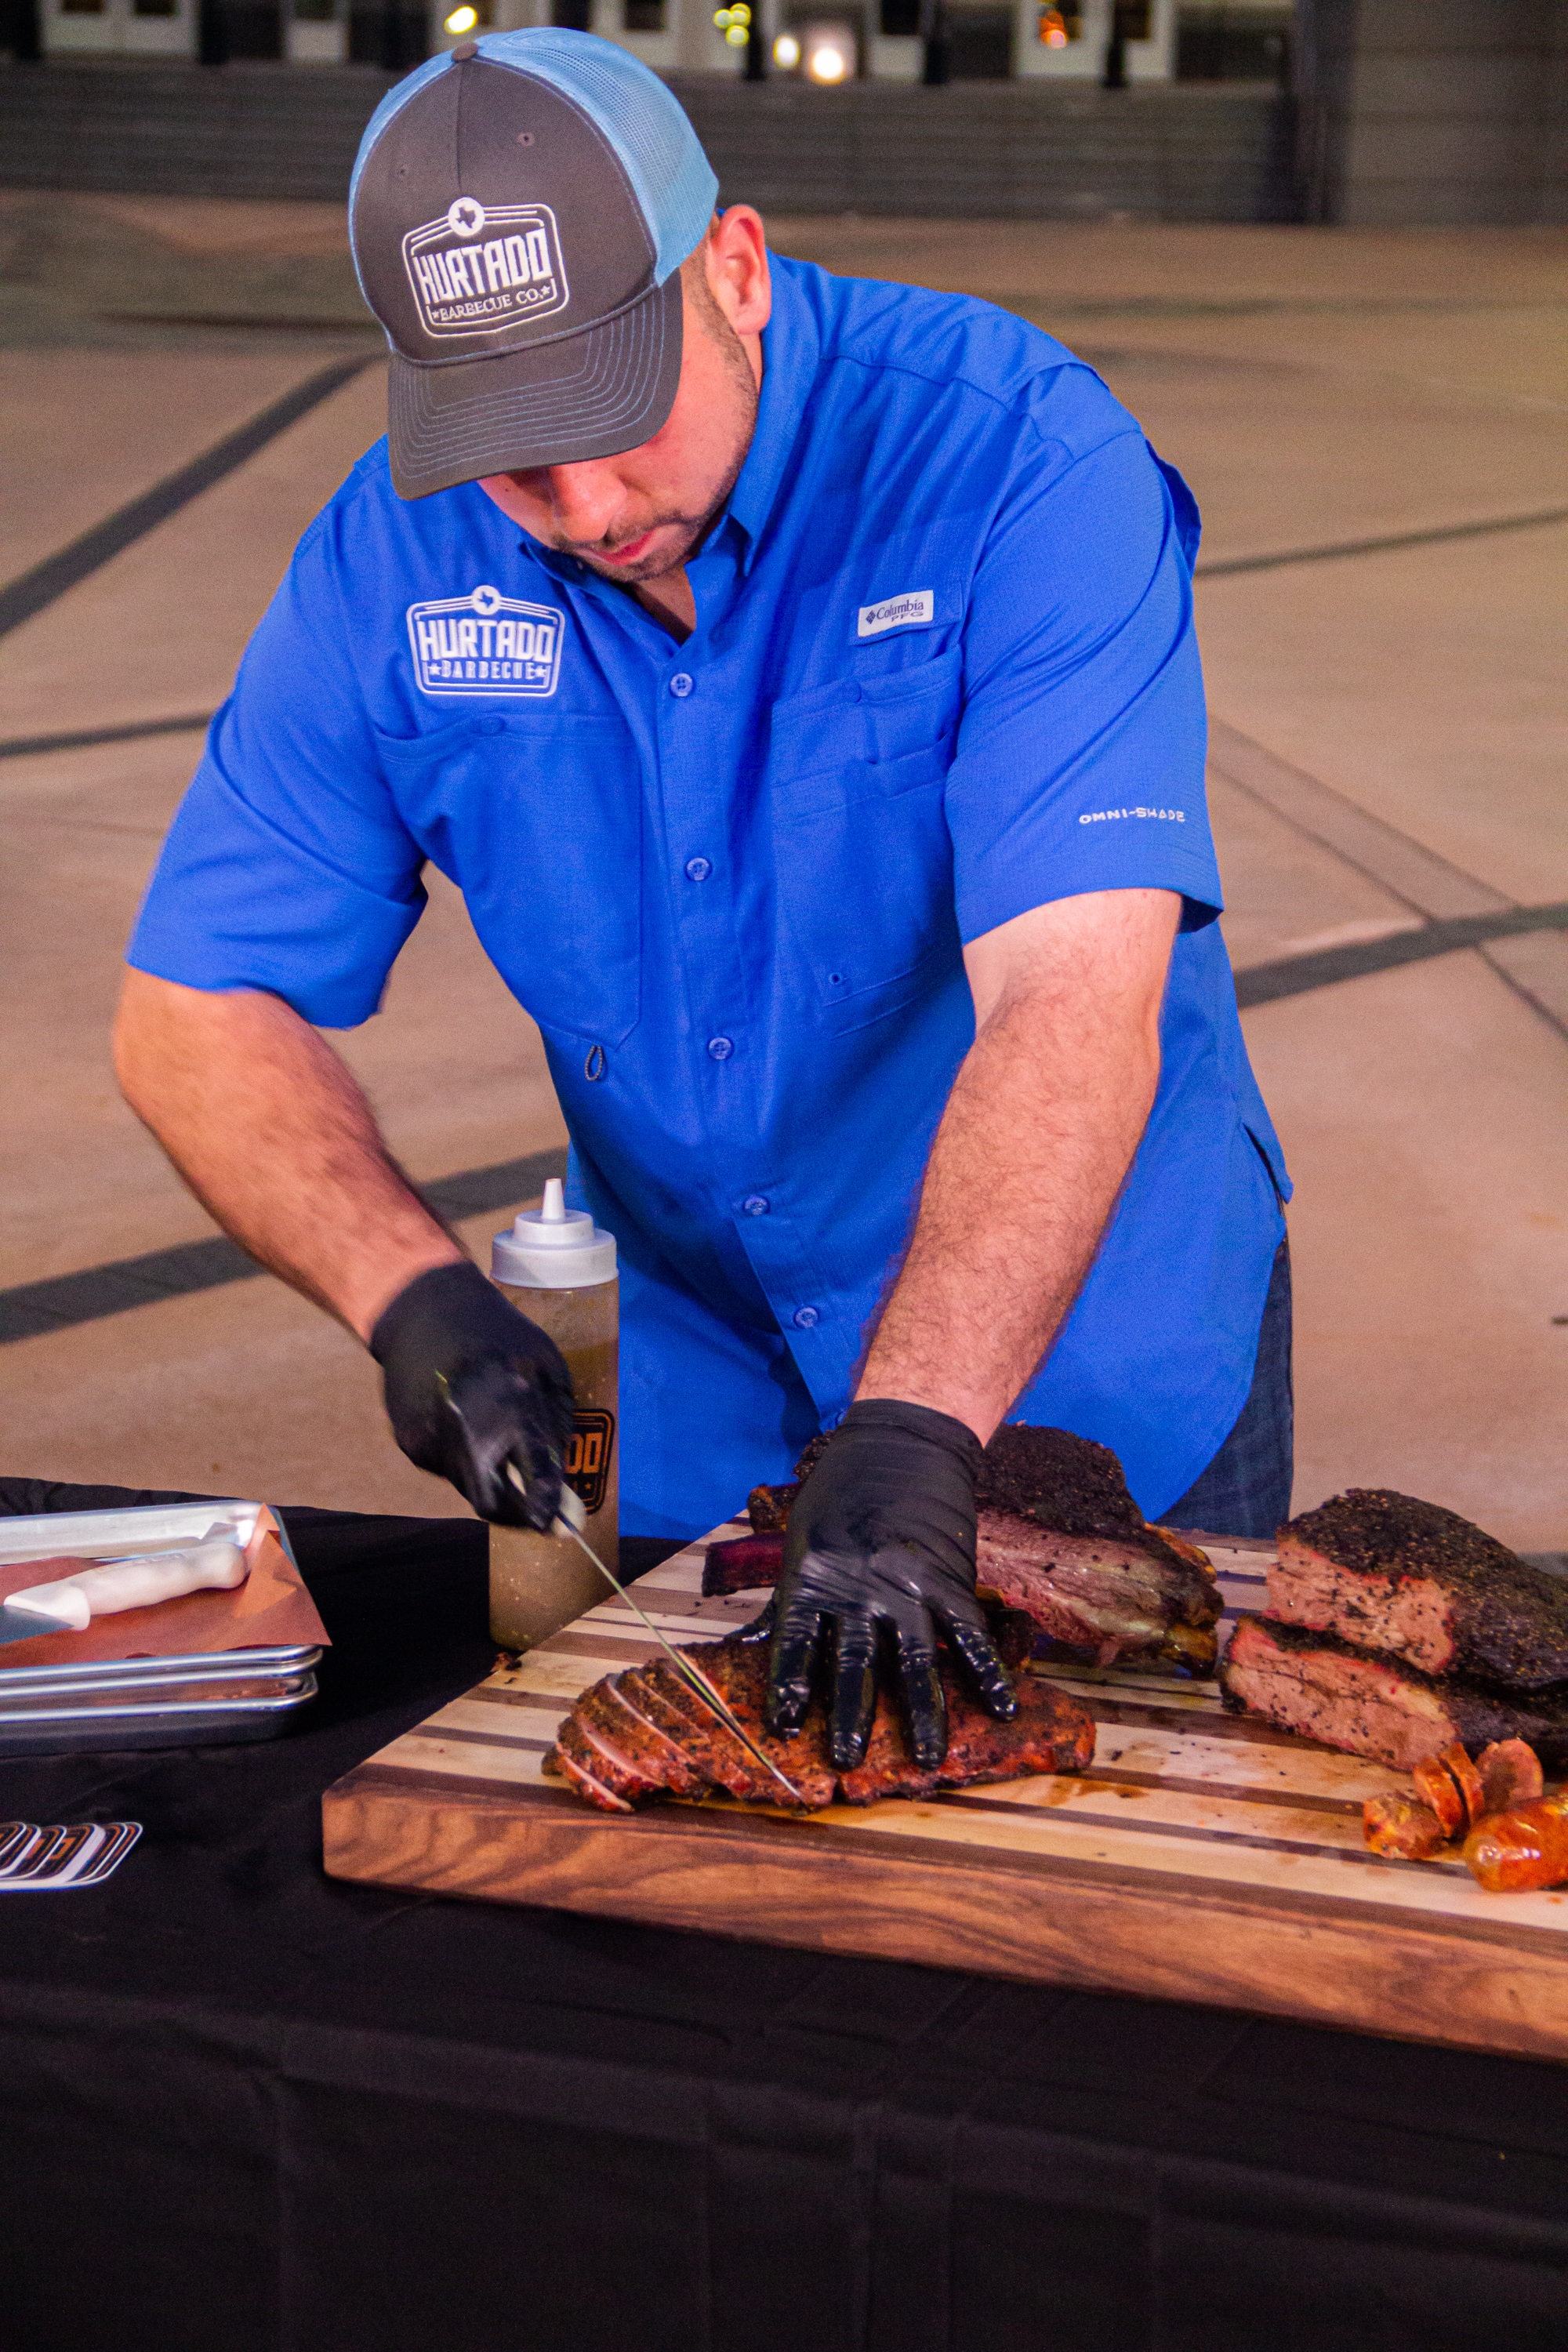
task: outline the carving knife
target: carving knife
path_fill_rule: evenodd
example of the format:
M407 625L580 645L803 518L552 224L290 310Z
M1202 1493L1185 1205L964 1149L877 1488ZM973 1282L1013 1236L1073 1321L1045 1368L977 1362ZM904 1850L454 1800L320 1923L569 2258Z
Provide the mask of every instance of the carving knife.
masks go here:
M69 1576L16 1591L0 1603L0 1643L86 1629L93 1617L149 1606L202 1589L235 1589L249 1573L243 1550L230 1539L208 1539L179 1551L128 1557L109 1564L84 1567Z

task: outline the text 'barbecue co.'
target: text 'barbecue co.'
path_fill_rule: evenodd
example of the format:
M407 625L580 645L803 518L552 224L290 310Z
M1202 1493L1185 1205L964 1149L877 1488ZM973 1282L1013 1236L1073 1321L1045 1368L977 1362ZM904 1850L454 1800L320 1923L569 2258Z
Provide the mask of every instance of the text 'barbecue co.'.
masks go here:
M491 585L481 584L468 594L420 602L407 608L407 625L418 685L427 696L544 698L555 693L565 621L561 610L504 596Z
M405 266L424 329L432 337L467 336L511 327L523 319L545 318L563 310L570 296L554 213L544 204L486 206L470 197L458 197L443 216L409 232L402 241Z

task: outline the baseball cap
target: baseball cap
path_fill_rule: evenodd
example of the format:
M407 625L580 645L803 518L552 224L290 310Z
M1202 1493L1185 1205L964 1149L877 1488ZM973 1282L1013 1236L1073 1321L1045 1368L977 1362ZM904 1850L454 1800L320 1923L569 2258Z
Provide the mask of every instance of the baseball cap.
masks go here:
M394 487L409 500L492 473L609 457L650 438L667 420L679 383L683 337L679 266L700 244L714 210L719 184L686 115L671 93L644 64L610 43L567 28L539 27L487 35L427 61L384 98L365 129L350 187L350 235L361 288L390 342L389 436Z

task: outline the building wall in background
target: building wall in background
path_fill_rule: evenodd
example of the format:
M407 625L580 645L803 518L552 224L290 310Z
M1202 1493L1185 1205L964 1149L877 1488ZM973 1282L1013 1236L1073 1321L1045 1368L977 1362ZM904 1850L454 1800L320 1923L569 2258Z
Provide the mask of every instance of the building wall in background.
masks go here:
M1525 225L1564 220L1565 120L1568 116L1568 0L1299 0L1295 46L1300 173L1304 213L1309 219L1363 226Z

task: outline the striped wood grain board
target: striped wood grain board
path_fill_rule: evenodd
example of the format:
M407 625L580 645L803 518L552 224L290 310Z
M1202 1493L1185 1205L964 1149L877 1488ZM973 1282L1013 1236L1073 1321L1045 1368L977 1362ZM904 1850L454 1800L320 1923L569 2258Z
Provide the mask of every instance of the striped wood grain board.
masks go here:
M599 1814L541 1771L556 1725L574 1697L600 1675L648 1658L655 1647L625 1603L614 1596L346 1775L323 1799L326 1868L334 1876L626 1917L766 1941L949 1966L1003 1976L1221 2004L1417 2039L1568 2060L1568 1893L1487 1896L1455 1858L1415 1864L1374 1857L1363 1844L1360 1806L1366 1796L1407 1784L1398 1773L1225 1714L1215 1685L1131 1672L1052 1669L1049 1678L1087 1703L1100 1727L1089 1770L861 1809L838 1806L804 1821L722 1799L659 1802L633 1817ZM757 1596L700 1598L702 1545L693 1545L638 1582L639 1602L674 1642L716 1639L756 1612ZM1269 1547L1208 1544L1231 1612L1262 1604Z

